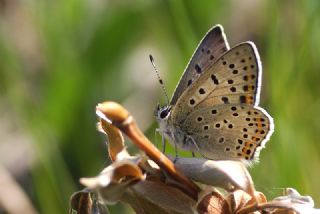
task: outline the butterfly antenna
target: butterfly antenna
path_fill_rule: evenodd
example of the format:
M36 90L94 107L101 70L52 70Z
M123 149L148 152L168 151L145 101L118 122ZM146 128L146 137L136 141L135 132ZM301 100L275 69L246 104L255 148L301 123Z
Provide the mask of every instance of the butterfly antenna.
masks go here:
M167 101L168 106L169 104L169 100L164 84L162 79L161 79L159 71L155 65L153 56L150 53L149 55L150 61L155 71L158 78L159 82L161 86Z

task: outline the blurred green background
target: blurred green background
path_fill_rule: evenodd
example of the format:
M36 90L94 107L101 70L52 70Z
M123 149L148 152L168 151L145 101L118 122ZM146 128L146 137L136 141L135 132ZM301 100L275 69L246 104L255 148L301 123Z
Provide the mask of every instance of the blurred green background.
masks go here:
M80 177L95 176L108 162L104 136L96 131L95 105L101 101L112 100L119 102L130 110L147 136L155 142L160 142L160 137L154 135L156 126L153 114L157 102L164 103L164 99L148 56L152 52L170 95L171 95L192 53L200 40L209 28L219 23L223 25L231 47L243 41L251 40L257 45L263 64L263 82L261 104L275 119L275 132L260 156L260 164L250 169L257 189L265 193L270 198L281 194L283 187L294 187L302 194L311 196L320 207L320 122L318 114L320 110L320 1L231 0L227 1L138 0L134 1L124 0L116 1L92 0L44 1L0 0L0 167L12 175L25 191L39 213L67 213L70 194L83 188L78 181ZM108 207L112 213L132 213L129 207L120 204ZM136 151L132 144L128 143L131 150Z

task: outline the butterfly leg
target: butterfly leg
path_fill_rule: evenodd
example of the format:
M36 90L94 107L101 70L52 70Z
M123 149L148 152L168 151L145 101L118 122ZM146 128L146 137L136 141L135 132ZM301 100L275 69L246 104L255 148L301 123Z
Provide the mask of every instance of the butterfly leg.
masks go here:
M155 132L155 137L157 132L158 132L161 133L162 140L161 140L162 154L163 152L165 155L166 145L165 137L163 135L159 130L160 129L156 129Z
M174 143L175 149L175 158L173 162L174 163L177 161L178 157L178 150L177 145L178 144Z
M206 159L211 159L207 157L202 153L201 152L201 151L195 141L192 136L187 136L187 139L189 143L191 142L197 150L202 157ZM195 157L195 154L192 150L192 157Z
M193 143L196 148L201 156L206 159L211 159L207 157L202 153L197 144L193 141ZM194 155L194 152L191 153ZM194 156L193 155L193 157L194 157Z
M166 147L166 143L165 138L166 137L162 136L162 153L166 154L165 153Z

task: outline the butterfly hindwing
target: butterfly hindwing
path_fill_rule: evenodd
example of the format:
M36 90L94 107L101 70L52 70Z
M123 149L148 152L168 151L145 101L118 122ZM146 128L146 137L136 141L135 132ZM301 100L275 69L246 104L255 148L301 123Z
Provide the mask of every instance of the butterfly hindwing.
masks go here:
M193 111L184 122L182 126L184 132L193 139L200 154L209 159L242 160L257 160L261 148L263 148L265 143L269 138L273 130L273 122L271 117L261 108L245 104L223 104L214 106L207 107Z
M258 105L260 93L260 82L261 68L259 56L254 44L250 42L245 42L233 48L227 52L221 57L211 66L204 70L202 75L188 88L186 89L177 102L175 107L172 112L172 120L179 124L185 120L191 112L205 107L224 104L237 104Z
M170 103L171 105L175 104L181 95L186 89L189 86L200 76L205 69L209 67L225 52L229 49L229 46L224 33L222 25L216 25L208 32L200 43L198 47L192 57L176 88Z

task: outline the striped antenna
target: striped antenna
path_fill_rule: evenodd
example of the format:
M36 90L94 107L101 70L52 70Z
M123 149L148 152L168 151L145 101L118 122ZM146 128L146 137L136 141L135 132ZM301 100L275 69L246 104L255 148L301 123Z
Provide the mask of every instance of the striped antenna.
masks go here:
M164 84L162 78L161 79L159 71L155 65L153 56L150 53L149 55L150 61L152 65L153 66L157 76L160 84L161 86L167 101L168 106L169 104L169 100Z

